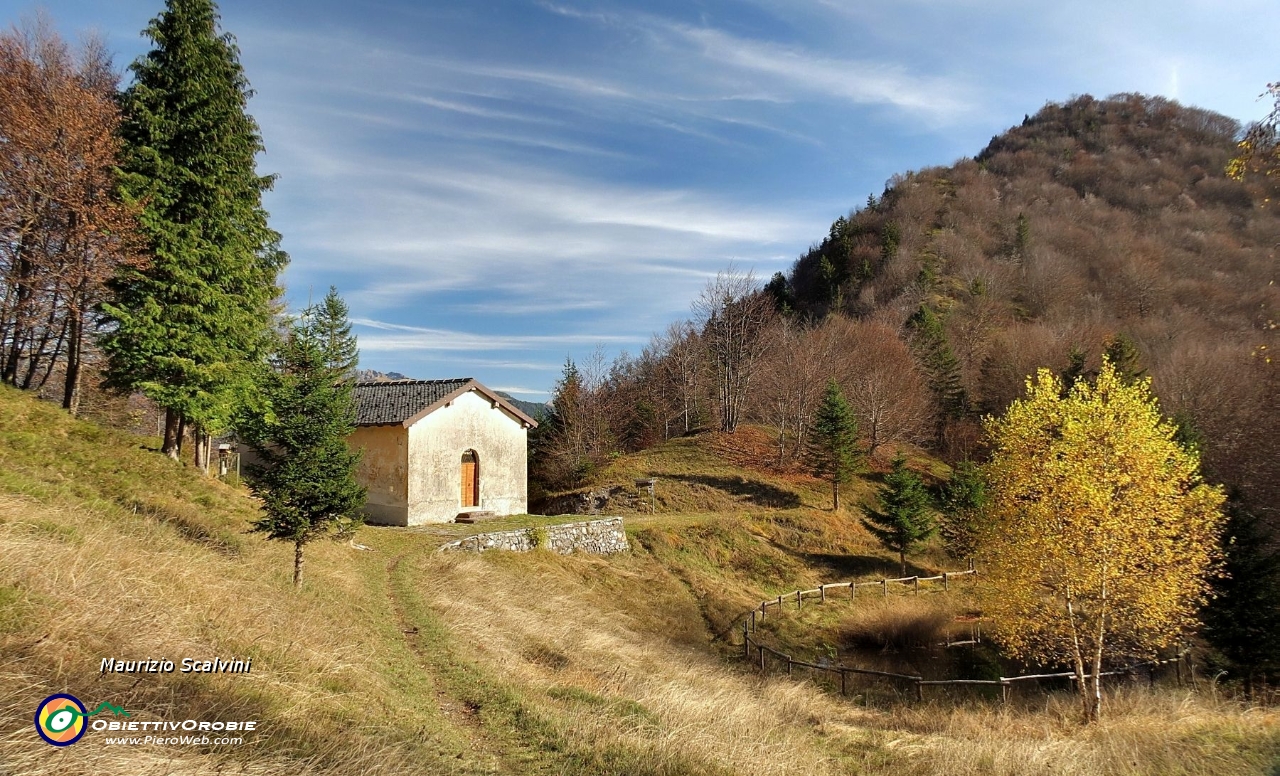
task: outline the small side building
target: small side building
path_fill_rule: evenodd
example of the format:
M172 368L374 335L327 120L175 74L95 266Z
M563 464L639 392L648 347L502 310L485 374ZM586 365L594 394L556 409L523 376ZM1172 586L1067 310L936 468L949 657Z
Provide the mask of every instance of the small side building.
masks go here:
M472 378L446 380L406 380L358 383L355 389L357 429L347 440L350 447L364 450L356 477L368 490L366 517L370 523L405 526L453 521L461 513L486 510L501 515L527 513L527 433L538 424L535 420Z

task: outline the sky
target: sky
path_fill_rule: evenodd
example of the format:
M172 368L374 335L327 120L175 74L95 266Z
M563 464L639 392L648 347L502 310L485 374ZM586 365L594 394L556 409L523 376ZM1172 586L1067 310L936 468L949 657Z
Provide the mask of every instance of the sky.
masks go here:
M264 202L292 260L283 278L294 310L336 286L350 306L364 367L426 379L469 377L527 400L547 400L565 362L637 353L670 322L690 316L690 302L716 273L732 265L765 281L825 235L832 221L863 204L895 174L974 156L995 136L1050 101L1123 92L1158 94L1252 122L1270 107L1257 96L1280 75L1273 36L1280 23L1280 2L1028 2L1024 0L661 0L646 3L537 0L442 2L298 0L224 0L220 5L222 29L235 36L254 96L249 105L265 140L258 171L280 176ZM0 0L6 25L43 8L67 38L91 29L104 38L122 68L150 47L140 32L161 9L161 0Z

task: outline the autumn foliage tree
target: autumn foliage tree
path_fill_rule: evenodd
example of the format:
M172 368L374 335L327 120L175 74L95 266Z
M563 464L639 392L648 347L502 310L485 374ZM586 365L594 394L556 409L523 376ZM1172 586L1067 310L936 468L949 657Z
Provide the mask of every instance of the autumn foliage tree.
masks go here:
M57 36L46 19L40 18L25 28L0 34L0 379L21 388L40 389L56 373L62 378L61 395L64 408L74 411L78 405L85 353L97 321L94 308L105 296L105 282L124 266L142 267L134 237L135 213L115 195L120 114L115 101L117 76L102 45L92 39L76 51Z
M1228 163L1226 170L1228 175L1238 180L1251 173L1273 176L1280 170L1280 82L1268 83L1263 96L1272 98L1275 102L1272 111L1262 120L1251 126L1238 145L1239 154Z
M1147 380L1126 381L1105 359L1095 382L1078 381L1064 397L1059 378L1045 368L1027 382L1027 396L1013 403L1003 417L987 422L993 453L987 470L991 494L978 542L987 614L997 625L999 640L1013 657L1052 664L1069 664L1075 675L1086 720L1096 720L1101 712L1100 674L1108 660L1151 653L1178 641L1194 623L1218 560L1218 536L1223 523L1221 490L1200 480L1198 455L1175 442L1176 428L1162 418Z

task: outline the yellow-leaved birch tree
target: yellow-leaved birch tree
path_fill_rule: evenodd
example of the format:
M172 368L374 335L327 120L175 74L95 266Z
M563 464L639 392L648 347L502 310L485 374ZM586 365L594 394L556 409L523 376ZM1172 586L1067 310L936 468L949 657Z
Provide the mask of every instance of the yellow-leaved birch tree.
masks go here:
M1174 426L1162 419L1147 379L1126 383L1106 360L1094 384L1080 381L1064 396L1060 379L1044 368L1027 381L1027 396L1013 403L1002 418L986 421L994 452L987 468L991 490L987 519L982 525L978 557L983 571L984 611L995 623L999 640L1011 656L1035 662L1072 665L1087 722L1101 716L1100 675L1108 661L1151 653L1177 640L1195 621L1218 562L1218 536L1223 523L1221 489L1201 481L1198 455L1174 442Z

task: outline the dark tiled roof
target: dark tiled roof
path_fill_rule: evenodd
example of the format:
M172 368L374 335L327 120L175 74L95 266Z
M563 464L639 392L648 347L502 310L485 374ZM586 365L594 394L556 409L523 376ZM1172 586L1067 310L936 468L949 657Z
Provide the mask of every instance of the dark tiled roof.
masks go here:
M529 428L536 427L538 423L522 410L472 378L459 378L443 380L402 380L357 382L354 393L358 426L389 425L403 424L431 411L451 397L472 390L486 397Z
M357 426L400 424L472 382L472 378L455 379L422 381L416 380L403 380L357 383L354 392L356 406Z

